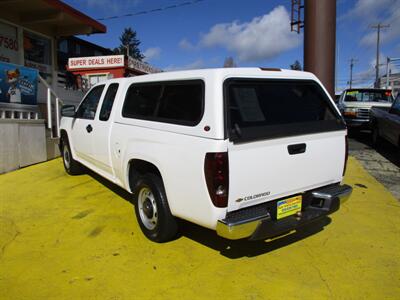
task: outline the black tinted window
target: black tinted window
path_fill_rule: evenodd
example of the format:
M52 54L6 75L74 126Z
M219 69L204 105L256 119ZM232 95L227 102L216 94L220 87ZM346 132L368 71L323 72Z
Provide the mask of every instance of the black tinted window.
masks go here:
M100 112L99 120L106 121L108 120L112 110L112 108L116 94L118 90L118 86L120 86L116 83L112 83L108 88L105 96L103 102Z
M87 95L79 107L77 111L76 116L77 118L90 119L94 119L99 101L103 90L104 89L104 85L100 85L93 88Z
M128 90L122 113L124 117L135 118L193 126L199 123L203 113L204 86L202 81L198 80L193 80L189 81L184 81L148 84L133 84Z
M344 128L341 118L333 108L327 96L317 84L310 81L270 80L228 80L226 91L228 98L228 103L229 125L231 137L238 139L245 138L252 139L293 135L324 131L333 126L332 130Z
M122 113L124 117L135 118L135 117L142 118L148 117L151 118L155 116L156 105L160 98L161 92L161 85L155 84L157 85L132 85L128 90L123 108Z

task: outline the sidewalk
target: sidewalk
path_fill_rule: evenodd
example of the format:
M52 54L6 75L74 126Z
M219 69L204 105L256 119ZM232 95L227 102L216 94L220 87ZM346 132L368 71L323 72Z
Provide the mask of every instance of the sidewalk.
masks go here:
M165 244L154 244L143 236L135 219L134 208L127 193L94 175L69 176L65 173L60 158L0 176L0 299L226 299L400 299L400 204L384 187L365 171L355 158L350 157L345 182L353 186L354 190L351 198L339 211L319 223L325 228L308 229L270 242L229 241L218 237L215 232L181 221L182 236L176 240Z

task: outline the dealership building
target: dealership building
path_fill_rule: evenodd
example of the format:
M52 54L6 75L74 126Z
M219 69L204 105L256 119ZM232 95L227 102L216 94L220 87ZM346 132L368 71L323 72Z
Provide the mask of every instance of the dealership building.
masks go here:
M0 2L0 139L0 173L49 159L57 155L56 142L59 118L59 110L62 103L78 104L84 93L93 83L113 77L132 76L158 71L148 65L123 56L113 56L111 50L74 37L76 35L85 35L106 33L106 26L59 0L9 0ZM75 82L76 76L87 85L79 86L70 83L71 79ZM93 60L99 64L80 66L78 62ZM111 64L101 64L102 60Z

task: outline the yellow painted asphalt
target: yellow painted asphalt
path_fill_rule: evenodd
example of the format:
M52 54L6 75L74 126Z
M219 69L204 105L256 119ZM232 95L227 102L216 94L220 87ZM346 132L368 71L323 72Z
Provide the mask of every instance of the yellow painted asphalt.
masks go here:
M0 176L0 299L214 299L400 299L400 204L385 188L366 172L354 158L350 158L345 182L355 187L352 197L339 211L319 224L325 226L323 230L306 230L269 242L228 241L218 237L213 232L185 222L181 224L182 236L176 240L165 244L157 244L149 241L142 235L134 215L134 209L126 193L93 175L69 176L64 172L61 160L57 159Z

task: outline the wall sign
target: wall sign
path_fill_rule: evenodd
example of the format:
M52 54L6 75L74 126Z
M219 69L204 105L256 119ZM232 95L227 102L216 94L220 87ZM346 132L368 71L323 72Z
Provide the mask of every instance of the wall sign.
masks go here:
M0 22L0 61L11 63L18 63L19 55L18 56L19 51L19 47L17 35L17 31L16 27L6 24Z
M0 62L0 102L34 105L37 104L37 93L38 71L34 69L24 67L17 65Z
M107 68L120 67L124 67L124 55L112 55L108 56L102 56L84 57L68 58L68 70L89 69L98 69Z

